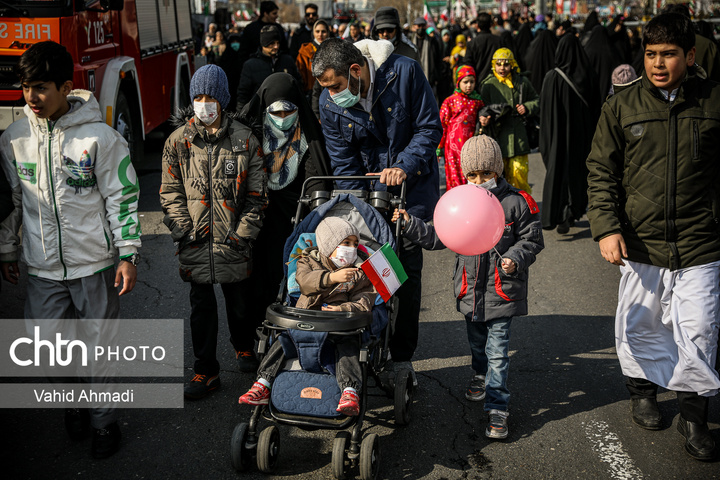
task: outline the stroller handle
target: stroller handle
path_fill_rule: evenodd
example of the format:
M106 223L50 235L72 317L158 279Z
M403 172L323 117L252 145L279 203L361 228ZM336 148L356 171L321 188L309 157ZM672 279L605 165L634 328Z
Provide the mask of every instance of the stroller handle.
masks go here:
M330 176L314 176L306 178L302 185L300 196L296 213L293 223L296 223L300 216L303 204L309 204L309 199L305 199L305 192L308 182L315 180L335 180L339 179L344 180L374 181L380 179L381 175L363 175L341 176ZM393 205L400 209L404 209L406 196L407 183L404 179L401 184L400 195L397 199L392 201ZM397 239L401 238L402 230L404 227L404 219L401 218L395 225L395 235Z

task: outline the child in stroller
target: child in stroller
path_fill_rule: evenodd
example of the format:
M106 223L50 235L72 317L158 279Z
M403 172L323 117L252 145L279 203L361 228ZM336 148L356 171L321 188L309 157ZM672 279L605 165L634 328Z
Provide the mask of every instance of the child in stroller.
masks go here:
M358 255L363 259L387 244L394 250L401 235L399 225L393 230L388 223L391 206L404 206L405 192L404 183L398 196L385 192L350 192L346 191L316 192L311 195L301 195L294 221L295 227L284 248L285 277L276 302L267 308L257 352L268 357L276 342L281 345L275 352L287 361L279 360L266 403L254 406L249 421L237 423L231 437L231 462L236 471L246 471L254 461L261 472L272 473L278 460L280 448L280 431L277 425L288 425L308 430L336 430L331 462L334 478L346 478L348 468L358 467L362 480L378 479L380 459L379 437L377 433L362 434L370 387L376 387L393 400L396 425L407 425L411 419L410 408L413 402L414 386L411 370L395 371L393 384L384 381L382 374L388 371L390 338L398 310L397 297L386 298L375 294L369 296L370 311L333 311L337 304L309 293L307 305L313 305L315 309L299 308L301 291L297 281L299 264L307 247L316 246L330 255L336 250L340 251L333 257L339 262L348 256L336 246L351 233L337 233L339 237L326 249L318 244L317 235L323 236L319 225L328 218L342 218L356 227L359 241ZM359 351L355 349L351 358L360 364L360 381L357 389L359 414L350 416L337 411L342 394L337 375L337 355L334 341L338 338L356 338ZM259 429L261 419L269 420L274 424ZM365 177L343 177L362 180L378 178ZM333 262L332 273L353 268L335 269ZM336 177L313 177L332 180ZM340 305L351 300L341 300ZM329 305L323 310L322 303Z
M328 217L321 221L316 230L316 246L306 247L297 263L296 280L302 292L295 307L313 310L361 312L369 312L374 304L376 294L372 284L362 271L356 267L356 261L367 260L367 253L358 250L359 234L357 227L338 217ZM358 390L361 380L361 367L358 359L360 348L357 336L337 336L332 338L335 348L337 361L336 376L342 394L336 411L349 416L357 416L360 410ZM254 405L266 405L269 400L272 382L284 360L283 350L280 342L274 342L260 365L257 379L250 390L239 398L239 403Z

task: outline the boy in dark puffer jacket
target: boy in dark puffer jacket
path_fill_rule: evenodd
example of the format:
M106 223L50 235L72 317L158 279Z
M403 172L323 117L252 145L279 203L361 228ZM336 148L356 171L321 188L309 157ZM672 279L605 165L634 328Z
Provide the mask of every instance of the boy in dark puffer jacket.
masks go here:
M528 269L544 246L538 206L530 195L509 185L501 175L504 167L501 150L496 141L485 135L471 137L461 149L461 169L469 183L486 188L499 199L505 214L505 227L502 238L492 251L474 256L458 255L454 277L454 289L458 311L465 315L468 338L470 344L474 374L466 393L466 399L473 401L485 401L484 408L490 418L485 433L488 438L503 439L508 436L508 409L510 393L507 387L509 364L509 342L511 321L514 316L527 315L527 293ZM445 248L437 236L434 228L402 210L395 210L393 221L404 215L406 224L402 235L426 249L435 250Z
M218 325L217 305L213 284L220 284L225 298L230 338L241 371L250 372L257 370L257 361L253 354L255 331L259 319L246 318L245 301L248 275L251 269L251 246L262 226L262 211L266 205L266 182L259 141L253 136L250 128L236 121L223 110L229 105L230 97L226 75L218 65L207 65L197 70L191 80L190 95L193 101L193 110L183 125L170 135L164 147L160 197L165 223L178 247L181 279L190 283L191 329L195 358L194 377L185 388L185 398L199 399L220 386L219 363L216 357Z

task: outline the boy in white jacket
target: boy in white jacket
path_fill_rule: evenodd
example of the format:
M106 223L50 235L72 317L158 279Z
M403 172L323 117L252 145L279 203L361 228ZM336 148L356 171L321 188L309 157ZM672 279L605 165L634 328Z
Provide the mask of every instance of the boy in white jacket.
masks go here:
M137 250L141 244L137 208L139 195L138 180L130 160L127 144L119 133L104 123L98 104L91 92L73 89L73 60L66 48L54 42L48 41L35 44L22 55L16 68L26 103L24 110L27 117L12 123L0 138L0 161L13 191L14 210L0 227L0 266L5 280L17 285L19 276L17 253L20 242L19 229L22 224L23 261L28 265L28 283L25 310L26 324L31 332L36 324L41 326L42 337L54 339L57 332L65 338L82 338L92 342L117 333L117 323L104 320L119 318L119 296L132 291L136 281ZM87 410L66 409L65 424L72 439L81 439L93 428L92 455L97 458L109 457L118 449L120 440L116 411L112 406ZM91 368L89 374L100 379L108 376L108 370L95 371ZM114 266L118 255L120 261L115 271Z

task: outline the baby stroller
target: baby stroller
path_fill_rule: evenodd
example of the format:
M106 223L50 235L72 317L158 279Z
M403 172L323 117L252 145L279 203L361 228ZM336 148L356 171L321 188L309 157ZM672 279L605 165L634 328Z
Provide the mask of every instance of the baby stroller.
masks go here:
M305 181L294 220L295 228L284 247L285 277L277 302L268 307L265 320L259 331L260 341L257 352L263 356L271 342L281 341L287 362L275 378L268 405L254 406L249 422L240 423L235 427L231 440L231 463L238 472L248 470L255 459L259 471L271 473L279 457L280 431L274 424L259 431L258 424L261 416L277 424L293 425L306 430L328 429L337 431L332 450L332 469L335 479L345 479L349 468L359 467L360 477L365 480L377 478L380 458L378 435L373 433L362 438L363 423L367 405L369 377L388 396L394 399L395 422L400 425L409 424L415 382L409 369L396 372L393 383L381 379L388 365L390 335L397 315L397 300L394 296L386 303L379 297L372 312L335 312L298 309L293 307L299 295L299 288L294 281L293 261L306 245L320 221L327 216L341 217L357 226L360 232L360 244L370 253L388 242L397 252L395 245L401 234L400 225L396 225L395 236L387 220L396 206L403 208L406 188L403 182L399 198L388 192L344 191L339 190L314 192L312 196L305 195L305 185L312 179L333 180L340 177L313 177ZM341 394L331 365L326 362L325 338L329 335L357 335L360 343L361 386L359 390L360 411L358 416L346 416L335 411ZM356 180L379 179L379 176L341 178Z

